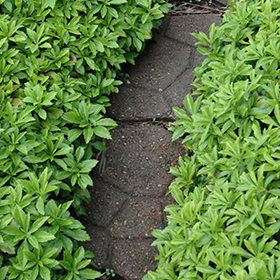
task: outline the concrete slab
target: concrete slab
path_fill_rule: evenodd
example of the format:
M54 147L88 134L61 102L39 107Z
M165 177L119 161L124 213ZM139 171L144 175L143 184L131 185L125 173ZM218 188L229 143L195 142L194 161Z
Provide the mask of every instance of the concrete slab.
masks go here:
M124 192L133 195L145 195L149 197L162 197L165 193L169 184L170 184L174 177L168 173L170 164L176 164L178 156L184 152L182 145L178 142L171 143L172 133L168 131L163 127L149 124L135 125L125 125L113 129L111 133L113 140L107 143L106 160L106 166L102 175L102 179L106 182L114 185Z
M115 240L113 243L111 267L120 275L126 279L133 280L138 280L142 279L145 274L150 270L156 270L157 263L154 258L155 255L158 254L157 248L151 246L152 240Z
M193 70L189 70L191 69L185 71L182 75L177 78L175 82L162 93L167 103L172 107L177 107L184 108L184 100L186 95L192 93L190 92L194 90L194 88L191 84L193 81L194 76L193 75ZM174 119L178 119L177 118L172 111L172 115Z
M118 215L109 231L112 237L122 239L124 238L129 239L142 238L144 239L149 237L151 238L153 237L151 233L154 229L163 229L163 219L162 215L163 209L162 209L160 201L155 201L155 199L148 199L144 197L139 198L131 198Z
M88 219L89 223L106 228L108 227L127 199L127 195L123 193L116 188L112 184L107 184L99 178L94 178L93 181L94 186L90 188L91 199L91 203L89 205L85 204L85 208L88 215Z
M215 22L217 26L222 23L222 19L219 15L215 14L190 14L183 16L171 17L168 28L165 34L168 37L172 39L191 46L195 46L197 39L189 33L195 33L204 32L208 37L209 33L209 28L211 24Z
M131 85L135 87L140 87L161 92L168 86L175 81L176 77L180 75L190 64L191 49L187 46L165 37L161 37L158 43L152 42L148 42L145 52L140 55L136 60L137 67L130 66L124 70L129 73Z
M95 226L91 226L90 229L87 229L87 232L91 238L91 241L83 242L83 247L84 245L85 250L88 250L94 253L94 255L93 262L97 265L99 269L103 269L108 267L110 263L109 257L110 255L110 244L111 240L110 236L107 231L103 228Z
M130 85L122 85L118 94L112 94L111 98L111 102L112 106L109 107L107 112L109 116L117 120L124 121L143 121L152 120L153 118L164 119L170 119L172 116L172 109L170 106L164 99L162 92L147 89Z

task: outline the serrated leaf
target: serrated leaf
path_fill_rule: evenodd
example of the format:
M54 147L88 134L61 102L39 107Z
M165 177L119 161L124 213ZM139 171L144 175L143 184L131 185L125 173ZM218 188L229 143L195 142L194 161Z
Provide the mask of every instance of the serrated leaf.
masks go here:
M45 231L38 231L40 232L36 232L34 235L34 236L38 241L38 242L42 243L47 242L56 238L55 237L54 235L49 233Z
M97 126L93 128L93 132L98 136L102 138L108 139L112 139L110 134L108 130L109 129L104 128L106 127L101 126Z

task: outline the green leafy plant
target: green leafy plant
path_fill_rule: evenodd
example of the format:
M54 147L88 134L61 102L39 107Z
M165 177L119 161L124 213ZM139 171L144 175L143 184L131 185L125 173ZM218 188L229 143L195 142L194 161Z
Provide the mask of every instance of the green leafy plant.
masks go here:
M171 173L178 177L170 186L170 191L177 203L166 207L168 214L168 225L165 229L153 231L159 251L157 258L159 262L156 272L149 272L143 279L278 279L280 274L279 215L279 135L280 131L279 98L279 79L280 75L278 45L280 38L276 27L279 22L280 2L272 0L250 1L230 1L232 6L225 15L222 24L216 28L214 24L210 27L208 38L204 33L193 34L198 40L197 44L206 46L197 49L208 58L193 72L196 76L194 86L198 89L193 93L199 97L194 102L191 95L187 95L184 102L186 110L174 107L174 112L179 118L171 129L173 133L173 140L181 138L189 155L179 159L179 169L171 168Z
M82 203L91 201L87 188L93 184L90 173L98 162L93 147L98 151L107 150L101 139L111 139L109 130L117 126L112 119L106 117L106 107L110 106L109 93L118 92L118 86L122 83L116 78L124 62L134 63L134 59L145 46L145 41L152 37L152 29L159 26L163 12L168 10L168 5L162 0L131 1L127 0L96 1L80 0L76 1L56 0L0 0L0 199L0 279L39 280L73 279L77 280L94 279L100 277L101 273L88 268L94 255L78 246L78 242L89 240L89 236L80 222L71 215L74 211L77 215L86 214Z

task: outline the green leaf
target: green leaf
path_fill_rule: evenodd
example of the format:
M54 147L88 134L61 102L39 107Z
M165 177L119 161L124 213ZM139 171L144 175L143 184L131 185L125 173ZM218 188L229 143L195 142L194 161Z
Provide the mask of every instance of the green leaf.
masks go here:
M41 118L44 120L46 120L47 116L47 113L44 109L40 108L38 112L38 114L40 117Z
M82 120L79 113L76 111L72 111L70 112L64 113L62 117L63 117L63 119L70 123L76 124L80 124L82 121Z
M86 279L95 279L100 277L103 275L100 272L92 270L93 269L82 269L84 270L80 270L79 273L80 276L85 278Z
M77 230L64 230L64 233L70 237L78 241L86 241L90 240L90 238L88 234L83 230L79 229L75 229Z
M173 110L176 116L182 119L189 119L189 118L185 111L184 110L177 107L174 107Z
M40 266L40 276L45 280L51 280L51 276L50 271L46 266L42 266L41 268Z
M56 0L46 0L42 3L45 3L43 5L43 9L48 8L46 7L51 7L53 10L56 4Z
M106 147L102 142L98 141L96 142L95 142L91 145L98 150L102 151L106 151L108 149Z
M29 229L29 233L33 233L42 227L44 224L49 218L50 217L42 217L38 219L36 219L36 220L33 224L30 230Z
M30 235L30 236L27 237L27 238L29 242L34 248L39 249L39 245L38 241L35 236Z
M94 131L94 128L93 128L89 126L83 130L84 140L85 138L85 143L88 144L92 139Z
M80 177L78 179L78 183L79 185L83 190L87 188L88 185L91 185L92 187L93 183L92 180L88 174L80 174Z
M93 132L98 136L102 138L108 139L112 139L110 134L108 130L109 129L104 128L106 127L101 126L97 126L93 128Z
M37 206L38 212L42 215L46 214L45 213L44 206L44 200L42 196L40 196L37 201L36 204L36 208Z
M34 235L34 236L38 241L38 242L42 243L47 242L51 240L55 239L55 236L52 234L45 231L38 231L40 232L36 232Z
M8 272L9 268L9 266L5 266L1 268L0 271L0 280L4 280L7 279L6 276Z
M219 273L219 271L207 265L204 265L200 264L196 266L197 270L203 273L212 274L216 274L218 271Z
M176 128L172 136L172 141L174 141L183 136L186 132L184 127L183 126L179 126L181 127Z
M94 61L95 60L90 59L89 57L85 57L85 60L88 66L93 70L97 69L96 68Z
M48 118L53 119L57 119L63 114L63 110L62 109L52 108L48 108L47 111Z
M68 133L68 141L71 143L77 139L83 132L83 130L79 129L71 129Z
M126 1L128 0L113 0L109 1L109 4L112 5L120 5L128 2Z
M104 79L101 84L101 88L105 88L111 85L112 83L113 85L114 79Z

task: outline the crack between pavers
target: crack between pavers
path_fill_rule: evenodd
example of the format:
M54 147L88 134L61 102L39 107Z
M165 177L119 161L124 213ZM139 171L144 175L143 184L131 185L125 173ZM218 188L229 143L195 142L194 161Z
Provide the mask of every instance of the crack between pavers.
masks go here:
M144 127L144 125L149 126L147 125L160 126L165 126L169 123L171 123L175 121L175 119L166 117L167 118L158 118L154 117L156 118L145 118L138 120L115 120L119 126L125 125L129 125L133 126L134 125L138 126L142 124Z
M110 230L113 227L114 223L119 215L125 207L129 202L129 198L131 197L127 197L125 201L123 203L119 209L113 216L109 224L106 228L106 230L110 235L111 237Z
M175 42L186 47L195 47L193 45L186 43L184 43L179 40L175 38L170 37L166 34L164 34L164 37L173 42Z
M112 237L110 233L110 229L113 225L114 222L119 214L129 202L129 198L127 197L125 201L123 203L119 209L113 216L109 224L110 225L105 228L106 231L109 235L110 239L109 244L109 248L107 257L107 261L109 265L110 266L111 266L112 256L113 247L113 243L115 239L115 238Z
M140 120L129 119L125 120L117 118L114 117L109 114L107 114L108 117L112 119L116 122L118 126L116 127L135 126L157 126L162 127L167 130L172 123L176 121L177 120L171 117L162 117L148 118L138 119Z

